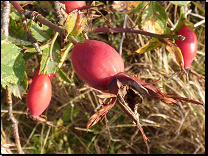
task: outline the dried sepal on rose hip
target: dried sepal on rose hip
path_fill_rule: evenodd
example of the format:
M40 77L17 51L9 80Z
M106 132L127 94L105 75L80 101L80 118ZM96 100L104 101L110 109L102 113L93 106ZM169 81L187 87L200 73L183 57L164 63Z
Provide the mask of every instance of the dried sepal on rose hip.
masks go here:
M147 96L154 99L163 101L168 104L173 104L178 106L178 101L183 102L191 102L197 104L203 105L203 103L191 99L180 97L173 97L163 94L160 90L150 84L156 83L156 81L150 83L146 83L139 79L124 73L124 63L122 58L115 49L103 42L94 40L87 40L76 43L77 42L72 41L75 45L72 51L71 56L72 63L76 73L82 79L91 86L97 89L110 92L109 96L105 94L102 97L110 98L108 102L106 103L103 102L103 108L99 109L95 114L91 116L87 124L87 129L96 124L101 118L105 117L109 110L117 103L118 103L127 115L135 122L137 126L140 130L145 141L149 141L144 132L139 122L139 117L137 111L137 105L142 102L142 96ZM134 103L133 103L127 99L133 99Z

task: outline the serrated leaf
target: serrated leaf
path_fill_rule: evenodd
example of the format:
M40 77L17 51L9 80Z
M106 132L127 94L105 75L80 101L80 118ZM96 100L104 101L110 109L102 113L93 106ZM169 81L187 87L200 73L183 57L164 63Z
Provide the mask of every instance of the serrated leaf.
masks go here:
M5 85L12 84L16 84L21 81L22 81L24 76L24 72L26 71L25 64L25 62L23 58L23 54L19 52L18 47L10 42L8 41L9 42L1 43L1 82L7 84Z
M13 93L13 95L21 99L23 98L21 98L24 93L26 93L26 91L28 86L27 79L27 75L25 71L25 76L23 80L24 81L22 81L19 83L14 85L10 85L11 93ZM5 85L4 88L6 88Z
M20 37L18 38L21 38L25 40L27 40L27 38L26 34L24 30L24 26L23 28L22 22L16 21L14 21L10 16L10 22L9 27L13 32L13 33L17 34L15 35ZM10 35L11 37L11 34Z
M9 35L8 40L12 42L13 44L22 45L32 45L32 43L28 41L23 27L21 23L17 21L14 21L11 17L10 15Z
M25 62L23 58L23 54L19 52L18 47L10 42L11 41L6 42L2 41L1 44L1 83L4 88L6 87L6 85L11 87L11 90L14 95L20 98L23 93L27 88L26 75L26 73Z
M59 45L57 42L55 42L52 50L52 55L53 61L51 61L49 57L50 57L49 54L50 56L49 52L50 46L47 48L43 50L42 58L41 60L40 73L43 73L44 68L46 68L45 72L46 71L44 74L48 75L50 73L55 73L58 69L58 65L60 61L61 55L61 53Z
M114 1L112 5L113 9L116 9L114 10L119 11L125 14L127 14L131 13L131 11L137 7L140 3L143 3L140 1Z
M59 68L58 72L59 72L60 77L65 81L70 84L74 84L72 82L64 72Z
M26 77L27 77L26 73L25 71L25 76L23 80L24 81L19 82L21 83L15 84L11 84L7 85L8 87L9 85L12 94L18 98L22 99L22 95L26 92L28 85ZM5 84L2 84L2 86L5 90L6 88L6 85Z
M170 52L171 55L174 62L182 69L184 69L184 63L183 56L180 49L176 44L171 41L167 39L162 39L164 40L160 40L165 44L165 46L168 52Z
M183 6L188 4L192 1L169 1L175 5Z
M153 2L151 1L149 5L148 4L142 14L142 29L149 32L159 34L163 34L164 30L166 29L167 23L167 16L165 11L162 7L158 2Z
M32 34L39 42L43 42L50 39L51 37L52 32L53 34L53 30L48 27L44 25L43 24L41 28L38 23L33 23L35 24L32 24L30 28L28 29L30 29Z
M141 47L137 50L135 52L142 54L146 52L150 51L157 48L162 45L162 41L161 43L157 38L153 38L149 41L148 42L148 43Z
M75 10L73 11L69 14L65 23L65 28L68 32L68 34L70 34L74 28L77 18L78 14L78 10Z
M10 17L15 21L21 20L20 14L19 14L17 10L16 10L14 11L10 14Z

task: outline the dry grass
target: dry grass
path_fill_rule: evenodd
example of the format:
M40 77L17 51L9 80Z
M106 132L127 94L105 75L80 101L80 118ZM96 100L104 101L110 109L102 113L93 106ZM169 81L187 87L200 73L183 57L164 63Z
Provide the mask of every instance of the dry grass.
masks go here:
M117 104L107 114L108 121L107 128L104 120L98 123L87 131L86 124L90 116L95 113L99 106L97 94L102 93L90 87L77 77L71 65L69 56L62 69L71 79L75 85L70 85L61 81L58 74L52 79L53 89L53 94L50 106L44 113L49 121L54 121L55 125L59 126L63 125L66 129L62 127L52 127L48 125L41 124L26 118L25 112L26 110L26 94L22 100L13 98L13 104L14 116L19 122L19 130L21 145L26 153L89 153L102 154L100 153L133 154L143 154L141 153L162 154L195 153L200 154L205 153L205 107L189 103L185 103L179 107L172 105L168 105L162 102L144 98L143 103L138 106L138 112L140 115L140 122L145 132L151 143L145 143L139 130ZM160 88L163 93L170 94L176 94L180 96L190 98L205 103L205 82L193 75L189 74L189 84L186 83L183 76L179 77L175 76L172 80L167 80L165 76L170 76L178 69L175 65L163 46L152 51L141 55L134 53L135 50L146 43L149 39L148 37L134 34L126 34L123 45L123 57L125 61L125 73L132 75L140 74L140 78L146 82L160 78L162 79L153 86ZM6 120L7 116L6 105L2 94L1 121L2 126L1 133L2 148L9 150L6 152L16 153L10 122ZM191 67L203 76L205 72L204 66L205 34L205 27L203 23L195 29L199 41L199 52ZM163 2L162 6L167 9L167 14L174 25L168 24L170 28L177 23L179 9L172 5L169 6L169 2ZM94 33L89 35L89 39L95 39L104 41L113 46L111 39L120 41L121 34L114 34L115 38L108 34L100 35ZM138 15L130 14L127 21L127 28L134 27L134 22ZM35 57L27 62L28 71L33 66L37 66L38 58ZM197 15L201 12L191 3L188 7L188 9L192 8L192 13ZM194 24L202 20L192 15L187 16ZM115 14L111 15L105 15L111 21L116 19ZM206 5L202 2L197 2L201 6Z

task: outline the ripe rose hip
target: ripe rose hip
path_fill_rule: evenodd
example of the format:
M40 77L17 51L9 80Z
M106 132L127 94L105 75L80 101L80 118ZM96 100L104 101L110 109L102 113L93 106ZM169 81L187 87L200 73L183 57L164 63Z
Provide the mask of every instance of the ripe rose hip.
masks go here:
M82 6L86 6L86 2L84 1L58 1L60 2L64 4L65 4L66 9L66 13L69 13L76 9L80 10L84 7Z
M86 82L91 86L97 89L102 90L108 90L108 84L118 73L123 72L124 72L124 63L122 58L115 49L103 42L94 40L86 40L81 42L80 42L75 45L72 51L71 57L73 66L78 76Z
M183 25L182 27L177 34L180 35L184 36L185 38L186 39L182 41L180 40L175 40L175 42L181 50L183 56L184 62L184 68L190 67L190 66L192 63L197 53L198 46L198 42L197 37L193 30L188 27L189 26Z
M48 106L51 100L52 92L52 87L51 82L47 75L43 74L39 75L38 74L34 80L33 78L33 81L28 91L26 100L27 104L28 107L31 114L31 115L36 116L37 116L41 115Z

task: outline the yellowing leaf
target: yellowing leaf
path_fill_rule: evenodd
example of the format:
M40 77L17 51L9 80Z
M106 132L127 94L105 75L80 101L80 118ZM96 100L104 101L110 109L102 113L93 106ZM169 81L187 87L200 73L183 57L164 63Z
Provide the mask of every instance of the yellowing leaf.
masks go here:
M157 38L152 38L149 42L135 51L136 52L142 54L146 52L150 51L157 48L161 45L162 45L162 41L161 43Z
M129 14L132 10L136 8L138 4L142 3L142 1L114 1L112 5L113 8L117 11L121 11L122 13Z
M161 27L154 18L149 19L151 20L147 20L144 22L143 29L144 30L148 32L159 34L162 34L164 31L165 30L161 28Z
M78 12L78 14L76 22L74 28L71 33L72 35L76 36L80 34L84 29L88 19L88 14L83 12Z
M183 56L179 47L171 41L167 39L162 39L164 40L160 40L165 44L165 46L168 51L169 52L170 52L175 63L182 69L184 68L184 61Z
M79 11L75 10L71 12L68 16L65 23L65 28L68 32L68 34L70 34L74 28L77 20L78 12Z
M167 16L165 11L162 7L158 2L150 2L150 4L146 6L146 7L142 14L142 29L145 31L151 32L152 33L163 34L164 30L166 29L167 23Z

